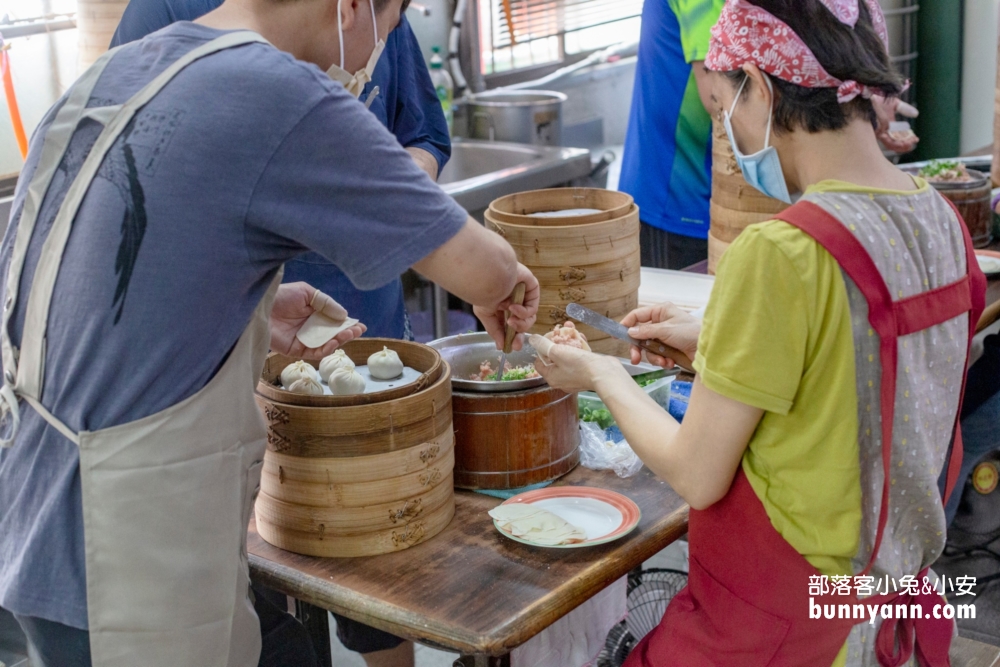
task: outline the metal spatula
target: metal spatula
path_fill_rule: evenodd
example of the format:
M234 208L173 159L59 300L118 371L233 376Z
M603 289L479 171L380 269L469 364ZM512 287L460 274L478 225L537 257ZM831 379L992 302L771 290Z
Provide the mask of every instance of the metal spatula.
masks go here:
M509 316L509 311L505 311L503 323L505 328L505 336L504 345L501 352L498 369L494 380L501 381L505 370L507 354L511 351L513 339L516 334L515 330L507 326L507 320ZM512 297L512 303L516 305L522 305L525 297L526 284L522 282L516 285Z

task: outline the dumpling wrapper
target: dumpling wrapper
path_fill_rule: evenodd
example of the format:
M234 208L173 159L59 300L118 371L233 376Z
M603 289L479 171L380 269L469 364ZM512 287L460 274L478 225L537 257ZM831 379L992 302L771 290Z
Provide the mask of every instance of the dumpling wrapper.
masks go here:
M515 536L543 546L554 546L584 542L587 538L585 531L553 513L526 503L500 505L489 511L489 515L496 520L501 529Z
M339 322L317 311L312 314L300 328L295 336L308 348L320 348L344 330L359 323L358 319L349 317Z

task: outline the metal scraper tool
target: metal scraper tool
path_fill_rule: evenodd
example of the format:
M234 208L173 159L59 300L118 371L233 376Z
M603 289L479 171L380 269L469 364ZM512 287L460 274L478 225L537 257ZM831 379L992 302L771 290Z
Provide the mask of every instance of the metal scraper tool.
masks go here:
M671 359L681 368L694 374L693 362L686 354L679 350L654 340L638 340L629 336L627 327L590 309L575 303L570 303L565 309L570 318L599 330L625 342L663 357Z

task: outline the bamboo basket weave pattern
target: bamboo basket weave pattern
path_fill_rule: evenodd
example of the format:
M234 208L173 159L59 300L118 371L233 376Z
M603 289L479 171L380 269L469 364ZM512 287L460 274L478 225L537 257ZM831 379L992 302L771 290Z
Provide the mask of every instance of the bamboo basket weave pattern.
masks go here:
M741 173L723 125L717 119L713 119L713 145L712 190L710 209L710 230L708 240L708 272L714 274L719 261L725 250L748 225L770 220L788 206L782 202L765 195L747 183Z
M428 540L446 527L454 513L453 473L454 455L450 369L434 349L417 343L358 338L343 347L355 363L365 364L368 354L385 344L399 353L404 364L422 372L424 384L409 392L391 391L367 395L366 402L357 400L317 406L309 399L338 398L305 396L282 391L272 383L288 360L284 357L266 367L256 397L267 424L267 443L256 510L258 530L263 539L280 548L307 555L326 557L368 556L402 550Z
M639 211L628 194L604 190L581 188L563 188L520 193L495 200L485 214L487 227L499 233L511 244L520 262L528 266L540 281L541 295L537 321L532 329L532 333L545 333L567 320L566 306L574 301L618 321L637 306L640 276ZM628 345L585 325L579 325L595 351L622 356L628 353ZM580 215L554 216L536 216L540 212L563 211L569 209L591 209L597 211Z

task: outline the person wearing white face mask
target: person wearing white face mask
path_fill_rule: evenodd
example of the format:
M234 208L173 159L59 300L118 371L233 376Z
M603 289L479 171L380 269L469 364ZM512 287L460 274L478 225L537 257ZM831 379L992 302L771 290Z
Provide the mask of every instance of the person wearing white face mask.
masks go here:
M15 196L12 219L1 248L0 400L0 606L12 612L28 635L40 667L310 666L308 654L288 655L263 637L242 549L267 437L253 394L268 348L300 358L320 358L365 330L358 324L319 347L308 348L295 336L316 309L336 319L348 314L308 284L280 285L283 263L312 249L340 268L359 289L378 289L410 266L474 306L487 331L502 344L504 310L510 327L523 332L533 324L539 301L538 283L503 239L480 226L437 186L371 113L325 72L334 64L350 73L365 70L375 48L399 20L401 0L260 0L230 0L198 22L180 22L106 54L71 87L38 125ZM511 305L509 296L518 282L527 284L524 306Z

